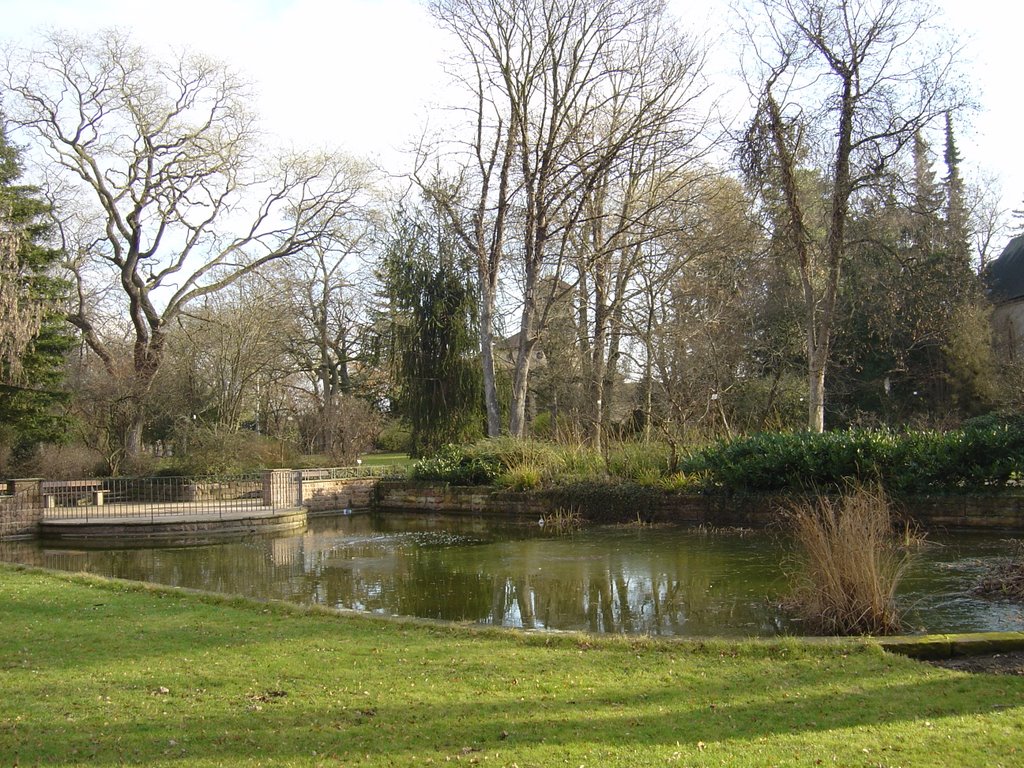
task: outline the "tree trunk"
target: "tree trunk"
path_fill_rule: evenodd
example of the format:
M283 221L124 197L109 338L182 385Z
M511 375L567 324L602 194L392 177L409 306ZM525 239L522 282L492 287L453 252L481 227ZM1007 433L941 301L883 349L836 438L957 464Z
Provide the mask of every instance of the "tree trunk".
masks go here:
M480 310L480 325L479 332L481 347L481 357L483 373L483 383L486 415L487 437L499 437L501 433L501 416L497 392L493 347L493 318L492 311L493 303L489 296L484 295Z
M513 378L513 386L510 415L509 433L515 437L522 438L526 436L526 407L531 361L536 342L532 337L533 331L532 317L535 309L535 303L532 292L528 292L528 297L524 305L519 336L519 341Z
M129 470L135 470L131 465L140 457L143 451L143 431L145 423L145 409L140 403L135 406L128 422L125 426L123 438L124 455L129 464Z
M822 355L815 351L809 353L808 390L808 428L810 432L820 433L824 432L825 377L825 362Z

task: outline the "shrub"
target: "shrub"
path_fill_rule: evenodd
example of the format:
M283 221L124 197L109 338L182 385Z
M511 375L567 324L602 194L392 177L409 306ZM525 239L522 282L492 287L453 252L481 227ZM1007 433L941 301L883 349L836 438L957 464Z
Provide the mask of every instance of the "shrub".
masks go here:
M89 478L110 473L107 473L102 456L95 450L79 443L66 444L39 444L32 453L17 466L18 475L25 477L39 477L56 480L63 479Z
M333 407L329 409L308 411L301 414L298 423L302 443L309 450L322 450L329 458L332 465L352 465L358 456L371 451L377 441L381 428L382 418L379 412L367 401L355 396L343 394L335 397Z
M233 432L204 428L189 431L186 439L179 441L180 452L157 473L164 476L187 476L196 477L234 475L254 472L270 467L286 467L296 465L298 457L293 447L272 438L246 431Z
M847 490L838 500L820 495L814 500L794 504L787 515L799 552L797 556L799 564L791 606L805 621L809 630L826 634L889 634L900 630L900 619L895 603L895 592L907 562L907 553L899 548L893 529L893 518L887 498L881 488L856 485Z
M707 484L707 478L705 474L688 474L681 471L661 477L655 484L664 491L669 492L683 492L696 493L701 491Z
M482 440L458 448L458 461L452 465L456 455L448 451L456 450L449 446L430 460L443 455L448 457L442 464L461 474L463 470L458 468L459 463L484 465L506 487L516 487L523 490L544 485L605 477L604 465L600 453L584 447L565 447L540 441L502 437ZM453 483L457 480L447 478L443 466L429 463L423 466L433 474L430 478Z
M556 481L562 483L569 483L590 480L603 480L607 474L604 460L599 452L582 444L559 446L557 450L558 459Z
M510 467L497 477L496 484L501 487L516 491L524 491L539 488L542 484L543 473L541 467L528 463L521 463L515 466Z
M985 423L950 432L923 431L899 433L888 430L854 430L822 433L769 433L717 443L684 458L680 466L686 473L706 473L710 484L735 490L758 491L841 489L848 481L881 482L889 491L912 492L1005 486L1024 465L1024 426L1018 421L1013 423Z
M494 482L500 471L500 466L496 461L480 456L469 455L461 446L447 445L431 457L422 459L414 464L411 473L411 478L417 480L438 481L456 485L488 485Z
M389 453L408 453L412 445L412 438L410 426L399 420L391 419L386 421L377 438L376 444L380 450Z
M653 484L652 478L661 476L668 472L670 451L667 445L659 443L623 443L609 450L607 464L608 472L611 476L640 482L644 484Z

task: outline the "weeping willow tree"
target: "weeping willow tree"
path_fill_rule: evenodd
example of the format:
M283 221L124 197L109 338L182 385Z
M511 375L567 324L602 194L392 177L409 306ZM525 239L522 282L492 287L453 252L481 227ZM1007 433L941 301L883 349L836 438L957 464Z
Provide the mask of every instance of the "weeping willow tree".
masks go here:
M380 275L388 309L381 349L390 364L395 386L392 396L392 409L411 426L411 454L420 457L445 445L481 436L483 422L482 387L477 328L477 303L472 274L472 264L450 230L427 212L403 212L396 216L391 237L385 250Z

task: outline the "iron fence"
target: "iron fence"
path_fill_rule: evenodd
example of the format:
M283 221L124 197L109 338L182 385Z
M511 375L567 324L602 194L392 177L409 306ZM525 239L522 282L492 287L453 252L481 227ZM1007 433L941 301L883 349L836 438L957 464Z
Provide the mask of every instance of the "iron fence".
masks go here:
M328 481L404 476L404 468L392 466L354 466L296 470L282 469L242 475L199 477L100 478L63 480L42 480L36 479L0 481L0 536L31 526L31 519L96 521L122 518L223 517L297 508L303 504L303 483L317 487Z
M174 477L106 478L90 480L40 481L39 500L43 510L43 519L89 519L213 516L222 518L227 514L239 514L269 511L284 505L288 498L287 493L268 493L267 482L263 473L225 477Z
M312 468L297 470L300 479L305 481L328 480L337 480L361 478L397 478L406 476L406 469L400 465L374 465L370 466L356 465L358 466L319 468Z

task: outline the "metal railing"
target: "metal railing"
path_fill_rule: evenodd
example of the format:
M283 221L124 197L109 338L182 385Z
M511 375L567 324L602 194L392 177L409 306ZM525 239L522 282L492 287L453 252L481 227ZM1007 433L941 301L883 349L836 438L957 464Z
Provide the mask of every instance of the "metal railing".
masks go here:
M0 481L0 533L30 524L22 522L30 516L44 520L106 521L126 518L163 519L178 517L218 517L263 513L300 507L312 488L328 482L365 478L402 477L404 468L386 465L318 468L298 470L282 469L242 475L201 477L100 478L65 480L45 480L35 479Z
M296 470L303 481L331 480L363 478L395 478L406 476L406 469L400 465L376 465L368 466L361 465L357 466L320 468L312 468Z
M39 494L44 520L136 518L215 516L221 518L225 515L269 511L283 504L286 494L267 494L265 479L262 473L224 477L173 477L107 478L84 481L41 481Z

